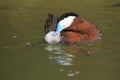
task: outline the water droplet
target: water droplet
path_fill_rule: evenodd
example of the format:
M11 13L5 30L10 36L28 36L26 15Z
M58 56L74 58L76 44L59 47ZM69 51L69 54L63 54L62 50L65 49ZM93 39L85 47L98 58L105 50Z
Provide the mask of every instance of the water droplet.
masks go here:
M73 73L68 73L67 76L72 77L76 75Z
M79 71L75 71L76 75L77 74L81 73Z
M19 37L15 35L13 36L11 37L13 38L17 38Z
M30 46L31 44L31 42L26 41L26 46Z
M61 69L58 71L63 71L65 69Z

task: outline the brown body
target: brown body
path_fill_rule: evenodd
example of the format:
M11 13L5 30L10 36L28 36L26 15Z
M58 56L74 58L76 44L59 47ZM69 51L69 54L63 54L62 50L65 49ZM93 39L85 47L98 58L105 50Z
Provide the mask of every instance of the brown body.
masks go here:
M84 41L91 42L101 39L101 34L100 30L96 27L97 26L92 23L85 20L86 19L75 18L72 24L70 25L72 26L70 26L61 32L61 37L62 35L65 41L66 42L70 44L76 43Z

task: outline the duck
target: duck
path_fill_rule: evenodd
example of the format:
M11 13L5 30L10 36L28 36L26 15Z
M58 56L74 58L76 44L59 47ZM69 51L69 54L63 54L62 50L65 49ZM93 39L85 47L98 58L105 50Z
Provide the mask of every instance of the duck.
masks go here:
M79 15L75 13L71 12L67 12L67 13L62 14L60 17L55 20L53 17L53 15L51 14L48 15L48 20L47 18L44 28L45 26L45 33L46 31L44 39L45 41L46 42L50 44L55 44L62 43L73 44L83 42L87 42L91 43L98 40L102 40L101 39L102 34L100 29L93 23L83 18L79 17ZM56 28L54 29L50 28L53 27L52 23L53 21L57 21L55 22L56 24ZM49 24L51 25L48 25Z

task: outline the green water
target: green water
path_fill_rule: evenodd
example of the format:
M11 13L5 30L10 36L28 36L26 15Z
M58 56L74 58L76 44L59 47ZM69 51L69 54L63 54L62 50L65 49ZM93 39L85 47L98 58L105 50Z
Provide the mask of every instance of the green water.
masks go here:
M0 0L0 56L0 80L120 80L120 36L119 38L120 30L120 1L118 0L99 0L101 1L93 0L57 0ZM103 35L101 41L95 42L90 44L86 43L82 43L78 44L77 48L73 46L63 45L49 45L43 42L44 32L43 27L48 13L53 13L57 16L58 16L65 12L70 12L72 11L78 13L80 16L96 24L101 30ZM86 56L86 52L82 51L84 50L83 49L91 54ZM82 50L77 49L79 48L82 49ZM39 42L41 43L36 43Z

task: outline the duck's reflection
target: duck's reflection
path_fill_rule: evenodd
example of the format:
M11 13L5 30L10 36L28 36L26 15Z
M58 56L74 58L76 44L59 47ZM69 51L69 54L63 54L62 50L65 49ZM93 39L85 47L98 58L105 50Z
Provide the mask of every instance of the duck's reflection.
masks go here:
M71 77L80 76L81 72L80 71L80 65L86 65L87 63L87 65L91 64L89 65L94 64L98 64L99 61L95 60L97 61L91 61L93 60L87 61L86 60L84 61L85 60L80 61L79 58L83 56L90 55L91 51L93 52L97 50L97 48L94 49L94 51L92 46L94 45L90 44L92 45L87 45L91 47L92 47L90 51L87 51L89 50L83 47L77 46L78 47L74 46L70 46L56 45L47 45L45 48L46 51L47 49L48 53L48 57L50 61L51 62L56 65L62 65L60 66L56 69L54 68L55 70L53 71L59 71L60 75L62 73L67 75L65 76Z
M52 54L49 54L49 59L54 61L59 64L65 66L69 66L73 65L73 60L75 56L72 54L70 54L66 52L65 51L61 46L57 45L47 45L45 48L46 50L52 52Z

